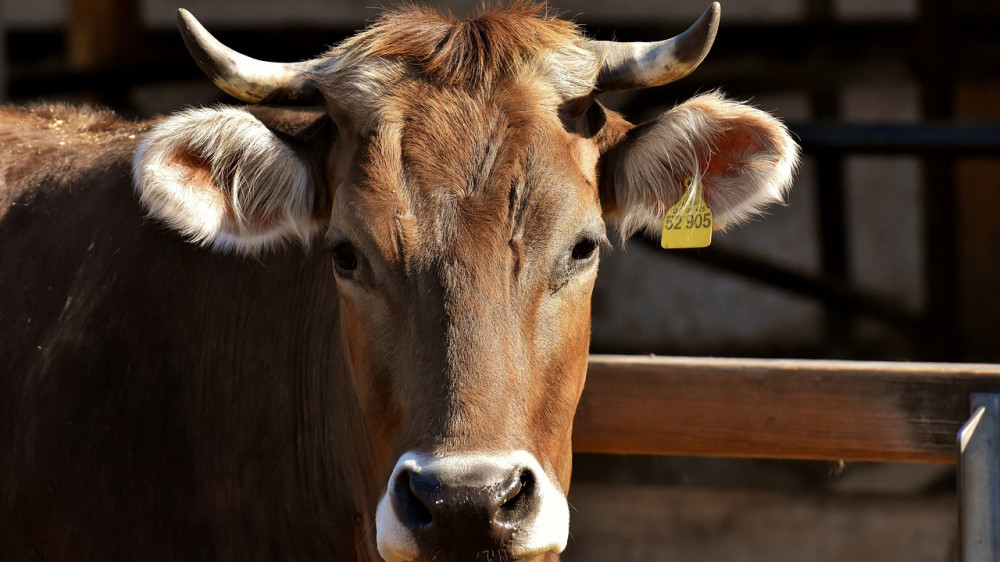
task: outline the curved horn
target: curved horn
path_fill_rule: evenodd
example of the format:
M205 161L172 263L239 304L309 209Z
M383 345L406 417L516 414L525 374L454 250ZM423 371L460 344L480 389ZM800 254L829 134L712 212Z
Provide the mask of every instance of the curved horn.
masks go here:
M314 84L309 81L306 72L316 67L319 61L308 61L296 63L278 63L262 61L248 57L225 46L214 37L186 9L178 9L178 26L185 44L200 68L219 88L236 98L249 103L267 103L298 105L316 105L320 96Z
M613 91L658 86L680 79L692 72L703 60L712 46L718 27L722 8L718 2L713 2L697 21L683 33L667 40L656 42L637 42L589 41L588 47L601 56L603 61L598 76L597 87L598 91Z

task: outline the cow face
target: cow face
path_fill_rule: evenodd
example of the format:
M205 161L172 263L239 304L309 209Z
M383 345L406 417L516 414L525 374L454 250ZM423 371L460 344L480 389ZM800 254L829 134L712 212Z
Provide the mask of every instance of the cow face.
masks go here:
M570 24L542 16L539 9L525 6L461 21L418 10L393 13L321 58L289 66L253 61L219 46L186 12L181 19L186 41L217 84L248 101L307 101L325 109L314 123L291 134L241 108L192 110L165 119L149 134L135 160L136 189L149 212L197 242L251 254L289 238L325 244L336 276L339 306L344 370L355 391L357 409L366 423L365 463L378 473L376 488L361 493L357 511L374 526L378 553L387 560L470 560L485 552L488 558L528 559L560 553L567 541L572 417L584 382L590 326L589 304L607 220L628 235L639 229L659 231L664 211L680 197L686 177L700 179L706 200L721 222L737 222L784 193L798 154L782 125L766 114L713 94L700 96L637 128L593 100L598 91L659 84L690 72L707 51L719 20L717 4L686 34L659 44L621 45L587 41Z
M357 151L362 155L333 195L333 214L327 240L335 263L348 356L363 408L380 442L393 444L391 459L396 462L378 510L380 552L388 560L410 560L420 552L448 550L459 559L474 559L475 552L510 544L514 557L563 548L568 517L564 493L569 477L569 438L573 411L582 388L589 335L589 299L596 274L598 247L605 239L596 181L596 152L565 131L554 112L542 111L513 83L499 92L457 92L426 85L414 86L420 92L379 119L377 129L363 136ZM455 536L470 538L464 548Z

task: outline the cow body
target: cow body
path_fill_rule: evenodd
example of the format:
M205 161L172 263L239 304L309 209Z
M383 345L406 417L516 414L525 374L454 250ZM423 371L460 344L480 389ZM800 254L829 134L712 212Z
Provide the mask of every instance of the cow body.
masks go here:
M196 59L221 88L249 102L312 104L313 110L223 107L188 110L152 122L132 123L92 110L52 107L0 108L0 360L0 451L10 451L0 466L0 558L54 560L379 560L556 559L567 542L572 416L583 387L589 336L589 301L608 222L626 236L638 230L658 231L664 213L694 180L721 222L742 220L787 190L798 153L783 126L768 115L710 93L636 127L595 101L600 91L660 84L690 72L707 51L718 22L717 5L678 40L627 46L587 41L574 26L524 4L462 20L415 9L386 13L375 25L315 60L285 65L251 60L220 45L183 11L180 28Z
M356 556L355 515L342 483L359 477L364 466L340 460L365 458L349 446L364 432L339 363L340 349L330 342L338 327L338 301L329 263L318 246L308 251L296 247L255 257L215 254L187 243L142 215L131 186L131 161L145 125L114 121L105 114L95 133L85 110L39 107L27 116L8 113L3 120L4 205L0 252L6 265L0 271L0 356L3 360L0 450L4 451L0 522L0 546L6 560L63 559L227 560L268 558L349 560ZM61 132L48 125L62 121Z

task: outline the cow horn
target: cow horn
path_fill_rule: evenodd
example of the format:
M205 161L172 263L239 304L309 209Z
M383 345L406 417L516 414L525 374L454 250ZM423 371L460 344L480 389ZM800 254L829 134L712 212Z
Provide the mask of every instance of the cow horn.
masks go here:
M597 91L615 91L656 86L675 81L691 73L703 60L712 46L718 27L722 8L718 2L713 2L697 21L683 33L667 40L656 42L634 42L590 41L588 47L602 57L602 64L598 76Z
M249 103L265 103L299 105L316 105L319 100L319 92L309 78L307 72L315 68L321 61L315 60L296 63L278 63L256 60L235 51L224 45L214 37L185 9L178 9L178 26L185 44L200 68L219 88L236 98Z

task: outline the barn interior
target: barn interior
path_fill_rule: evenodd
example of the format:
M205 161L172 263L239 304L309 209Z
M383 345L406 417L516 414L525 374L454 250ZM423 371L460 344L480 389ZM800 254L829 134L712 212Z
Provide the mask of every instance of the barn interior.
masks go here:
M804 160L787 203L756 222L718 233L710 249L663 251L655 241L635 238L603 255L593 301L592 352L640 355L1000 363L1000 222L992 215L1000 206L1000 4L983 0L731 0L723 3L722 25L710 56L691 77L663 87L608 95L603 101L638 123L699 92L718 89L782 117L803 147ZM953 465L581 454L575 459L571 539L564 561L814 561L944 562L958 558L955 475ZM383 0L185 0L0 0L0 98L13 102L60 101L103 104L135 118L231 100L206 80L187 53L173 24L177 7L189 8L221 41L250 56L277 61L304 60L363 26ZM550 0L549 5L600 39L657 40L679 33L707 7L706 0ZM462 14L475 10L479 0L431 0L430 4Z

